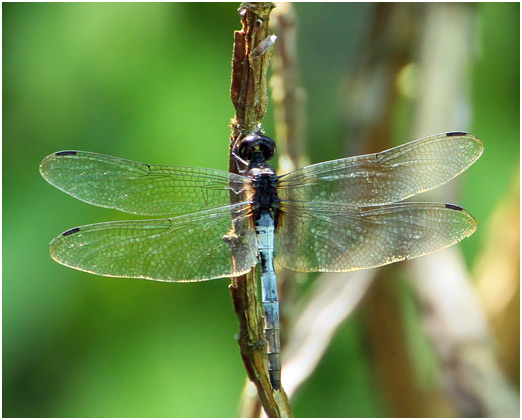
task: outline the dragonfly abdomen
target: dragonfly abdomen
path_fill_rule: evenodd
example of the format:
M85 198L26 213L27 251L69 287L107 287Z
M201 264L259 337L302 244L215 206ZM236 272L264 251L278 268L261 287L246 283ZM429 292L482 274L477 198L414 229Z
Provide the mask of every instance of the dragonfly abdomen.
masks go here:
M262 289L262 300L264 313L265 329L265 336L267 344L268 364L269 375L271 383L274 389L280 389L281 385L280 338L279 305L277 289L276 275L274 269L274 221L268 209L260 212L258 219L256 221L256 231L257 235L260 260L261 279Z

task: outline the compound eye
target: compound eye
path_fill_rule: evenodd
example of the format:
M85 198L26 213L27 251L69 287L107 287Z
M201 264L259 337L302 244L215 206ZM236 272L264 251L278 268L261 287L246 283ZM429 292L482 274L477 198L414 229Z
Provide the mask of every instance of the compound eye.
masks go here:
M275 152L275 144L274 140L266 136L256 134L245 136L241 141L238 147L238 155L243 159L250 161L254 153L260 151L266 161L270 160L274 156Z

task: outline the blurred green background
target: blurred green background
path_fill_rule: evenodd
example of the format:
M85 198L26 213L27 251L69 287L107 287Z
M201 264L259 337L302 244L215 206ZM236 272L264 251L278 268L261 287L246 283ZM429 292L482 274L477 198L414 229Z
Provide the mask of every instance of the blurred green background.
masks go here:
M128 216L82 203L48 185L38 174L39 161L52 152L68 149L93 151L149 163L206 167L227 169L229 122L234 113L229 94L233 31L240 28L236 4L102 3L3 3L3 416L13 417L235 417L246 375L234 337L238 329L225 279L195 284L165 284L147 281L102 278L62 267L49 258L48 243L58 234L74 226L112 220L126 220ZM473 101L472 131L485 141L485 155L465 176L466 191L458 203L472 212L482 226L486 224L495 206L507 195L519 165L519 4L477 4L477 51L470 83ZM307 116L309 154L313 162L342 157L339 90L348 67L358 60L362 41L374 16L374 4L317 4L295 4L299 28L299 55L302 84L308 93ZM365 350L361 324L355 316L346 321L318 369L291 404L297 416L389 416L374 382ZM462 244L469 265L487 240L482 229ZM273 131L271 109L264 125L269 135Z

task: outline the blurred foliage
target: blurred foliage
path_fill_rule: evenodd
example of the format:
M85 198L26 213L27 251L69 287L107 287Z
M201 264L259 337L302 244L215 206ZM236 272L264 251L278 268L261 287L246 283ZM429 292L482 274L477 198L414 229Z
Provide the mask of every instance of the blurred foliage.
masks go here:
M39 161L49 153L66 149L88 150L151 163L221 168L227 168L229 122L234 112L229 98L230 62L234 30L240 27L235 3L3 3L3 263L3 416L11 417L234 417L246 376L234 336L238 329L225 279L199 284L161 284L156 282L102 278L61 267L48 257L48 242L60 232L78 225L125 218L129 216L83 204L48 185L38 174ZM481 225L486 223L497 203L506 195L519 163L519 4L477 4L477 56L471 82L473 97L473 130L485 143L485 155L465 177L460 204L472 211ZM296 5L299 27L300 66L308 99L309 150L313 162L336 158L340 156L342 133L339 91L344 74L357 60L374 8L369 4L330 4L306 3ZM344 323L321 364L292 405L297 416L387 416L386 406L382 404L367 354L362 324L356 315ZM462 245L470 264L487 238L480 226L476 234ZM270 114L264 124L268 134L272 131Z

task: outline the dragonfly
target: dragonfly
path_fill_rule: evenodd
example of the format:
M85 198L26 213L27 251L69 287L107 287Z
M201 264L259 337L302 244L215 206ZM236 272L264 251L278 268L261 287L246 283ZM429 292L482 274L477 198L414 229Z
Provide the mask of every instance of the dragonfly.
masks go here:
M381 152L318 163L278 176L268 162L275 154L275 141L257 131L245 137L234 148L234 158L245 166L239 174L213 169L145 164L96 153L77 151L62 151L47 156L40 165L40 172L49 183L68 194L90 204L154 218L147 220L118 221L92 224L69 229L53 240L50 246L51 257L59 263L75 269L103 276L145 279L170 282L193 282L244 275L259 263L270 381L275 390L281 389L280 339L279 307L274 261L284 268L300 272L346 272L377 267L430 254L455 244L473 234L478 224L470 213L455 204L402 201L419 193L433 189L451 180L475 162L483 152L483 143L474 135L463 132L449 132L423 138Z

